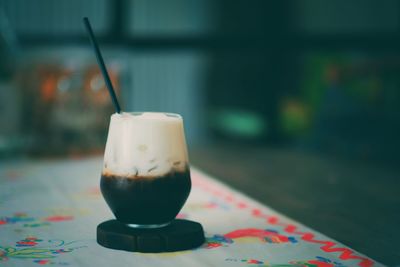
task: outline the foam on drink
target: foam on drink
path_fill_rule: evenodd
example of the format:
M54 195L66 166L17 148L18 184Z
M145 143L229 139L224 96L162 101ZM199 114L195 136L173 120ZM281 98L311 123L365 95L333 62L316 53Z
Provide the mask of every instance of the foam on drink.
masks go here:
M110 124L104 158L103 174L134 178L137 177L159 177L167 174L171 172L184 172L188 167L188 161L182 117L176 114L149 112L141 113L116 113L111 116Z

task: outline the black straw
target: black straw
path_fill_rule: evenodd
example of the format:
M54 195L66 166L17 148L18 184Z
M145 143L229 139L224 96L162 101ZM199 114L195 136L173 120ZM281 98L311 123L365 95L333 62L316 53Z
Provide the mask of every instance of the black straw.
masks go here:
M98 63L104 79L114 105L117 113L121 113L121 109L114 90L109 76L102 56L100 50L93 32L88 18L84 16L83 21L89 35Z

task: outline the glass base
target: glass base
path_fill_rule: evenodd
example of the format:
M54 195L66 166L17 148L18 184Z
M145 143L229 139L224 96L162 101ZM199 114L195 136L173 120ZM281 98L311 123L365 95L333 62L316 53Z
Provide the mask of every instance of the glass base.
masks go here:
M166 222L168 223L160 224L144 224L146 225L138 224L125 224L129 227L133 228L148 229L161 228L166 226L170 224L172 222Z

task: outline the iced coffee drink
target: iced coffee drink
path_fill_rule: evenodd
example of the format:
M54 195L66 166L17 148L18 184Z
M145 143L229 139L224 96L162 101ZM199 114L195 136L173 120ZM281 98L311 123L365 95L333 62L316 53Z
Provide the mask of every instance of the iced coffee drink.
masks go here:
M101 179L101 191L107 203L118 220L132 227L153 228L162 227L169 224L176 216L184 204L190 192L191 184L187 152L182 117L176 114L149 112L142 113L117 113L112 115L109 129L104 158L104 164Z

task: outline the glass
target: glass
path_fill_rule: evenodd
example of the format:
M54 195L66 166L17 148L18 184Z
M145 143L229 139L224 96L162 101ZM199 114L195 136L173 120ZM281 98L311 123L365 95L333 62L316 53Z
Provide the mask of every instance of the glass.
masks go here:
M152 112L135 112L131 113L112 114L105 151L103 169L101 177L101 191L107 203L117 219L131 227L146 228L156 228L168 225L176 216L186 201L191 189L190 171L182 117L177 114Z

